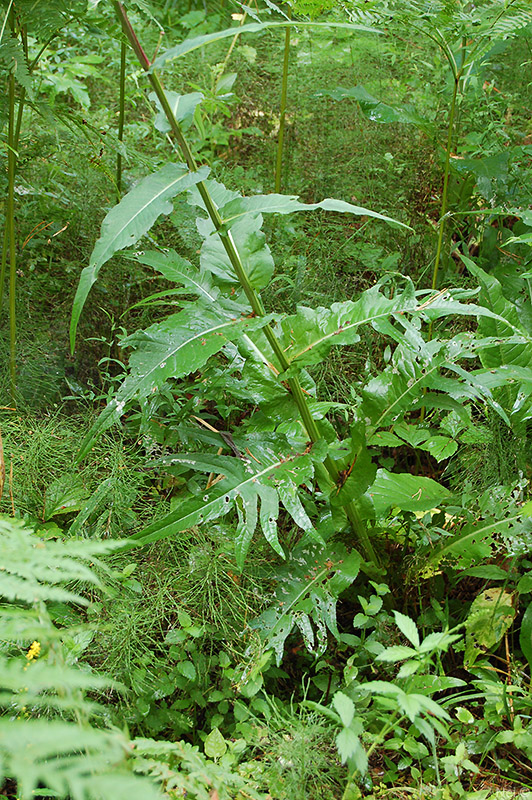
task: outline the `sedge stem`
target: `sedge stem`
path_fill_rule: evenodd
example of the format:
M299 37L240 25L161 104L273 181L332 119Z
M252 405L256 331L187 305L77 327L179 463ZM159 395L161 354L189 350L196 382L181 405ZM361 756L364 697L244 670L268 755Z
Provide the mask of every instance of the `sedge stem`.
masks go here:
M119 142L122 143L124 136L125 112L125 89L126 67L126 41L122 39L121 46L120 66L119 89L119 113L117 137ZM116 176L117 196L119 202L122 194L122 153L118 149L116 164Z
M280 194L282 181L282 165L285 124L287 101L288 79L288 74L290 50L290 28L287 28L285 32L282 80L280 110L280 116L276 158L275 181L275 192Z

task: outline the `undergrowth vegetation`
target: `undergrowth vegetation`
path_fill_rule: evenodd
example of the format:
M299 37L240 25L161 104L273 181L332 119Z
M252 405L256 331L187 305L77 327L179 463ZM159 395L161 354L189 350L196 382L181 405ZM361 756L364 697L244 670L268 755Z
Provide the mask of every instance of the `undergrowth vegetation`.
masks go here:
M176 0L2 0L0 34L3 218L0 302L5 321L0 378L0 700L0 799L195 798L202 800L351 800L366 797L502 800L531 797L532 775L532 369L532 79L532 14L528 0L401 0L184 3Z

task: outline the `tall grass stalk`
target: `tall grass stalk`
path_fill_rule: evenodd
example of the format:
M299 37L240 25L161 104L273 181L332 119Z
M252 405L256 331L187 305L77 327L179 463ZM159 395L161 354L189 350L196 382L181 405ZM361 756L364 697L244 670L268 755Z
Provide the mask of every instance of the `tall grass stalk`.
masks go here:
M120 66L119 89L119 99L118 140L122 144L124 136L125 112L125 90L126 68L126 41L122 39L121 46ZM122 154L119 149L117 153L116 170L116 176L117 196L118 202L121 198L122 192Z
M280 194L282 181L282 165L284 137L286 113L288 84L288 74L290 51L290 28L287 28L285 32L281 94L280 113L279 130L278 134L275 175L275 192Z
M126 12L120 0L112 0L125 33L141 65L146 72L163 110L186 163L191 171L197 171L197 165L189 145L173 113L158 75L154 70L149 71L151 65L133 29ZM265 316L265 310L260 297L251 284L246 273L239 253L230 232L223 232L223 223L217 208L205 183L201 180L196 185L212 223L220 235L221 241L237 277L256 316ZM344 508L358 544L367 560L378 567L379 561L371 543L365 523L354 504L349 502ZM316 442L322 438L316 422L309 408L298 377L290 377L288 381L288 386L297 406L304 426L311 441ZM271 326L268 324L262 329L278 361L281 373L290 366L282 347ZM331 456L327 455L324 464L330 480L337 484L339 477L339 470Z
M16 130L15 107L15 76L12 70L8 80L8 185L4 241L5 251L9 251L10 280L9 285L9 312L10 352L9 363L11 400L14 404L16 392L16 254L15 231L15 207L14 194L16 163ZM11 24L13 31L15 24L14 12L11 8Z
M437 247L431 285L431 289L436 289L438 282L438 275L441 258L447 210L448 188L450 169L450 161L452 145L458 91L460 78L460 73L455 78L452 98L449 115L447 142L445 158L443 187L440 211L440 216Z

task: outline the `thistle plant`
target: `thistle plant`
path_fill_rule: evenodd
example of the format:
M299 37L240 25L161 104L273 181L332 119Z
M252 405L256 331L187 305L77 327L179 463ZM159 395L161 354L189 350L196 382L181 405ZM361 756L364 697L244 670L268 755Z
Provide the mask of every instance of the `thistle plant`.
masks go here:
M121 418L133 402L140 403L146 421L157 393L171 380L177 401L173 403L184 442L200 442L223 449L217 456L206 450L171 453L153 464L176 474L204 472L209 476L204 494L184 500L168 515L130 537L130 547L145 544L208 522L234 510L238 519L235 542L236 562L242 567L257 525L278 555L287 555L278 537L277 522L281 505L299 528L323 546L333 532L349 528L354 545L367 561L363 569L378 574L383 556L374 543L375 532L392 507L414 512L434 508L449 496L448 490L429 478L380 470L373 459L380 442L400 441L393 432L396 427L409 439L408 414L425 406L437 423L438 413L461 409L462 402L483 401L509 422L482 377L461 365L494 342L469 333L432 341L423 334L424 326L449 315L499 318L496 312L471 303L467 291L417 292L407 279L390 297L379 283L355 300L334 304L329 308L299 308L294 315L275 315L266 312L260 293L271 279L275 265L261 229L265 213L284 214L316 210L364 215L389 224L401 225L383 214L330 198L308 206L293 197L276 194L244 197L210 178L208 167L198 167L181 125L193 115L198 97L165 93L157 68L211 41L234 35L235 29L192 39L164 52L151 65L120 1L114 4L125 34L147 76L184 163L170 163L138 183L106 217L89 265L82 272L73 310L70 339L74 345L78 319L90 289L106 261L117 251L135 244L162 215L172 211L171 199L181 194L198 214L196 224L203 241L198 268L173 251L136 252L133 256L176 284L176 288L156 295L154 299L182 295L180 311L121 342L133 348L128 375L82 445L80 458L88 452L96 435ZM319 401L309 369L324 359L333 346L357 344L362 326L368 325L392 344L389 361L381 373L359 384L350 435L341 441L326 416L331 405ZM256 409L240 428L229 435L210 424L200 437L188 397L200 389L190 376L205 373L201 391L218 408L221 390ZM427 447L441 458L451 440L437 435ZM529 335L514 326L504 329L509 340L529 341ZM252 24L238 28L257 31L278 23ZM217 358L231 365L223 368Z

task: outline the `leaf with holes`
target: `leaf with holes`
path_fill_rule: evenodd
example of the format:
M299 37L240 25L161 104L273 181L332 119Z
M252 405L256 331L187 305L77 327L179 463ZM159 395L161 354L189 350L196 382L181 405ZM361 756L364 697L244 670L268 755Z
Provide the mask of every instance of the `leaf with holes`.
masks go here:
M247 436L246 454L240 458L205 454L177 454L161 459L158 463L207 473L214 472L223 477L200 498L195 497L186 501L170 514L129 538L132 544L147 544L223 516L236 507L238 522L235 541L235 552L238 565L242 567L253 535L258 523L271 547L284 559L284 552L278 540L277 521L280 502L299 527L321 542L321 538L315 530L297 494L297 487L310 481L314 471L314 462L324 460L324 447L318 444L302 453L293 450L284 436L265 433ZM260 515L257 509L260 500Z
M333 304L329 309L320 307L314 309L301 306L295 315L288 316L282 323L284 349L289 362L304 366L322 362L333 345L353 344L359 341L361 326L368 325L400 342L404 335L403 330L395 328L389 320L395 314L403 314L406 309L412 310L415 306L413 288L410 284L408 290L392 299L387 299L376 286L363 293L356 302L348 301Z
M329 548L307 542L302 542L293 550L287 563L276 572L278 582L273 605L250 623L251 627L259 631L266 645L275 651L277 665L281 665L286 639L296 626L303 633L305 644L310 651L320 655L327 647L327 628L337 639L339 635L336 618L336 604L340 595L356 578L360 565L360 556L355 550L349 553L339 544Z

